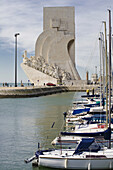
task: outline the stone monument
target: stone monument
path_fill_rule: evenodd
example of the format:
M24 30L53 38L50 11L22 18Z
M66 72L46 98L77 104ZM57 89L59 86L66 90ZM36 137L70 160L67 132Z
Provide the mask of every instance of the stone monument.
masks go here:
M43 18L43 31L39 36L36 42L35 49L35 56L31 56L30 58L27 58L27 54L26 50L23 56L23 62L21 65L28 77L29 77L30 81L37 85L37 80L39 85L41 85L45 84L50 81L53 83L57 84L58 81L62 82L63 81L67 82L65 81L74 80L80 80L80 77L77 71L75 63L75 12L74 7L44 7Z

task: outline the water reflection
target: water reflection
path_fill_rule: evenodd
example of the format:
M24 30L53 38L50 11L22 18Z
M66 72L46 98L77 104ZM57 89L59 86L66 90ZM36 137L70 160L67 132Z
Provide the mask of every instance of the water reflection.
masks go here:
M43 100L43 108L44 109L40 110L40 115L39 112L35 120L35 128L36 126L35 132L37 137L37 141L40 142L41 142L42 147L45 147L45 143L47 148L48 147L52 146L50 144L53 139L57 136L62 129L64 121L63 120L63 112L67 110L72 102L74 96L75 95L71 93L69 94L62 94L59 96L58 94L52 97L50 96L49 95L48 100ZM51 127L53 123L54 121L54 126L53 128Z

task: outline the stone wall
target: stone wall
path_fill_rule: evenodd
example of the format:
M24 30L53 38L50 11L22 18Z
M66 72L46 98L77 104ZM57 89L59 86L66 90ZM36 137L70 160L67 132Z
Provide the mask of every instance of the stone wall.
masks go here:
M96 85L82 85L78 86L63 86L49 87L45 86L47 87L33 87L35 86L31 87L1 87L0 90L0 98L18 98L33 97L37 97L42 96L49 95L57 93L68 92L86 92L87 89L89 89L89 91L92 91L93 87L95 89L97 89L98 86Z

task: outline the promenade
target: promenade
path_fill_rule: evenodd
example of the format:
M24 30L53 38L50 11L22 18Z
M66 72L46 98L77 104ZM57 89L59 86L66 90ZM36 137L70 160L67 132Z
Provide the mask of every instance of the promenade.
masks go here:
M68 92L74 91L81 92L86 92L87 89L89 89L89 91L92 91L93 87L95 90L99 87L96 85L79 85L75 86L53 86L55 87L51 86L52 87L44 86L36 86L20 87L0 87L0 98L19 98L23 97L21 98L28 97L37 97L42 96L49 95L57 93Z

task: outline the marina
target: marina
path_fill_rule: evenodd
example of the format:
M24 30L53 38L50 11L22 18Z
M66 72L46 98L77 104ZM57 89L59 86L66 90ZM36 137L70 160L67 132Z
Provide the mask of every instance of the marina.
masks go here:
M96 129L95 127L92 123L82 122L79 120L84 120L86 114L87 117L87 114L91 114L88 110L86 111L83 109L82 113L77 112L75 115L78 120L76 120L73 116L76 109L76 107L73 111L67 112L67 114L65 118L67 121L67 118L70 124L70 117L72 120L72 124L73 126L75 122L75 127L77 127L77 122L79 123L78 126L79 125L77 129L73 129L74 125L70 132L66 124L66 128L67 132L61 132L61 130L60 129L61 134L59 134L59 138L58 139L57 144L54 143L54 145L58 145L60 146L60 149L50 148L52 149L44 149L45 147L40 148L40 145L38 145L38 150L36 151L34 156L28 159L25 159L25 162L28 163L32 161L32 164L36 166L43 167L62 169L77 169L75 170L82 169L112 169L113 159L112 151L113 150L108 147L109 143L109 140L112 141L112 131L111 133L112 128L111 123L107 130L107 127L104 122L100 122L102 117L101 114L102 114L100 111L100 117L98 118L99 122L95 122L97 127ZM68 145L67 149L63 149L62 146L64 145ZM92 127L92 129L90 126L87 134L87 128L91 123ZM52 129L55 123L54 121L52 126ZM64 140L63 136L67 137ZM74 98L75 102L77 101ZM94 117L96 118L95 121L98 117ZM71 147L68 146L70 144ZM91 117L91 115L88 116ZM84 128L81 127L83 126ZM72 136L71 138L69 137ZM99 143L101 144L96 144ZM59 144L58 143L59 140Z
M47 96L43 96L40 98L29 98L23 99L25 98L9 99L2 99L0 105L1 109L0 118L0 126L1 130L0 135L2 138L0 148L2 157L1 158L0 165L0 169L18 169L22 169L31 170L29 169L37 170L40 168L38 167L32 167L32 164L25 164L23 160L27 157L31 157L34 153L35 152L37 147L38 147L38 142L40 142L42 148L50 148L51 146L51 141L60 133L58 132L62 130L62 125L64 121L63 112L68 110L73 101L78 101L82 95L86 94L87 93L75 92L67 92L69 93L52 94L54 95ZM55 122L55 124L53 128L51 128L53 123L54 122ZM48 169L49 170L49 168L43 168L44 170Z

